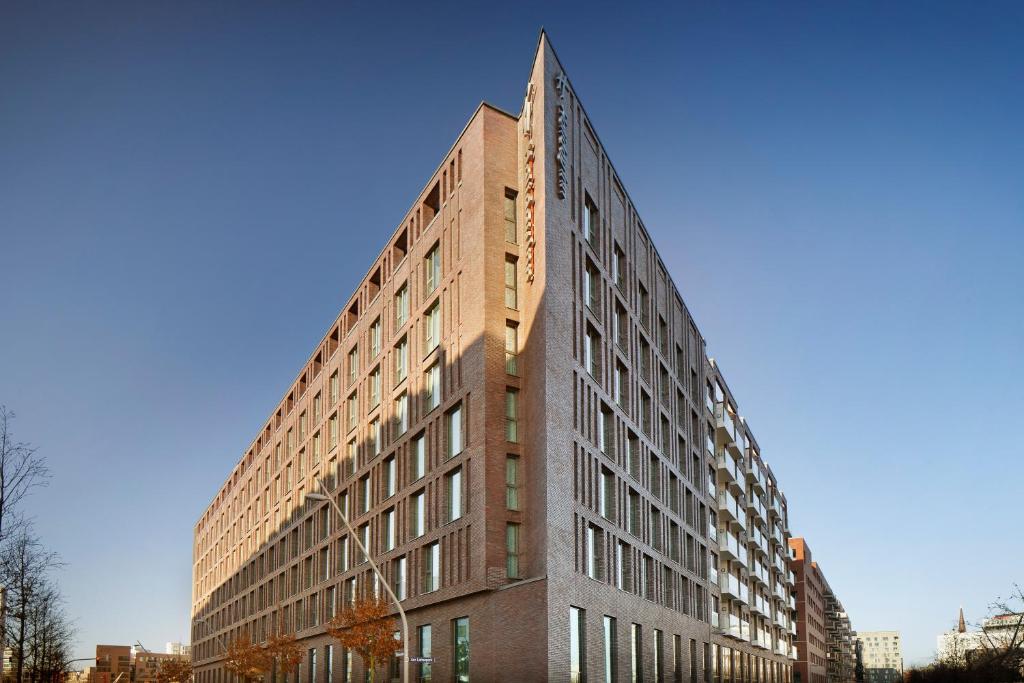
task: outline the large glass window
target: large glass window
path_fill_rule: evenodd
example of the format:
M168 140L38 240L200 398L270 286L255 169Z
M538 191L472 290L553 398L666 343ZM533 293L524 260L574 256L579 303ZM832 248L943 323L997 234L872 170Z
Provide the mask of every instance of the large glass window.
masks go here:
M506 460L506 505L509 510L519 510L519 460L518 456L512 455L507 455Z
M422 625L417 628L418 638L418 653L421 658L432 658L432 632L430 624ZM432 680L432 665L422 661L419 665L418 681L424 682Z
M570 606L569 625L570 649L570 683L582 683L586 680L585 665L585 611L575 606Z
M508 523L506 526L506 543L507 559L506 566L508 578L520 578L520 525L516 523Z
M511 256L506 256L505 265L505 303L508 308L513 309L518 309L517 284L517 263L515 258Z
M394 304L395 306L395 323L396 329L402 327L409 317L409 294L408 285L403 284L400 289L396 292Z
M425 381L426 383L426 402L425 411L428 412L436 407L440 404L441 394L441 380L439 362L435 362L427 369Z
M410 529L412 537L417 538L421 536L425 533L426 522L425 499L425 491L420 491L412 496L410 507Z
M513 443L518 443L519 428L518 409L518 399L519 391L514 388L507 388L506 393L505 409L506 427L506 441Z
M425 258L425 281L424 279L425 289L424 294L426 295L434 291L440 283L441 271L441 261L439 245L435 245L427 254Z
M509 188L505 188L504 207L505 241L513 244L517 243L517 225L516 192Z
M421 433L412 440L412 477L414 481L419 479L425 476L426 467L425 434Z
M463 448L462 413L462 407L460 403L447 413L447 437L448 458L453 457L462 452Z
M460 518L463 514L462 491L462 473L460 467L452 471L446 478L446 484L448 521L454 521Z
M632 683L639 683L643 681L642 650L642 628L640 624L635 623L631 623L630 644L630 655L631 663L630 674Z
M395 348L394 366L395 372L395 384L399 383L407 377L409 360L408 347L407 338L403 337Z
M426 312L424 320L424 354L429 353L439 345L441 333L441 324L440 301L438 301Z
M440 543L436 542L427 546L424 550L423 560L424 574L424 592L428 593L438 590L440 586Z
M616 683L617 679L617 645L616 618L605 615L603 618L603 632L604 637L603 642L604 683Z
M463 617L453 620L453 631L454 656L453 668L457 683L468 683L469 679L470 657L469 617Z
M506 371L508 375L518 376L519 372L518 365L518 327L516 323L508 322L506 326L505 347Z

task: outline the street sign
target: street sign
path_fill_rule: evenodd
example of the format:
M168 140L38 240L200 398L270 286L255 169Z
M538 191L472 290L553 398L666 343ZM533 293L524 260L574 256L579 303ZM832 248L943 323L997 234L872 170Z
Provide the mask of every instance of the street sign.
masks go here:
M409 658L409 661L413 663L421 663L432 664L435 658L431 657L414 656Z

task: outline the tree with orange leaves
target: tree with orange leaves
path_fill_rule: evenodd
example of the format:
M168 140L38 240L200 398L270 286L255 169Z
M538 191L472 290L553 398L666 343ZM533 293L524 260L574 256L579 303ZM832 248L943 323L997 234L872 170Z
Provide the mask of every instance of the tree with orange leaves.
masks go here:
M279 631L270 636L265 647L265 652L268 659L268 668L272 673L276 673L279 664L282 674L286 674L300 664L303 658L303 652L293 633L284 633Z
M157 675L157 679L158 683L190 683L193 675L193 669L191 661L184 657L176 657L170 659L164 660L160 665Z
M270 670L272 663L265 648L252 641L247 632L240 635L227 645L226 664L227 669L245 681L251 681L259 679Z
M391 657L401 648L401 642L394 637L397 626L396 620L390 616L390 608L387 602L374 599L365 599L357 602L349 609L339 612L326 626L327 633L339 642L342 647L351 649L360 656L370 676L369 681L373 683L377 666Z

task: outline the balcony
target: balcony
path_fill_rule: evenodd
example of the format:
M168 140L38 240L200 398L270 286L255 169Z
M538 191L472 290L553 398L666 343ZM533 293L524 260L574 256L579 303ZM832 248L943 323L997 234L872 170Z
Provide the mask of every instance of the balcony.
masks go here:
M759 495L755 494L748 497L747 507L754 519L766 522L768 518L766 509Z
M788 602L789 594L785 591L780 583L776 582L774 586L773 594L775 598L783 602Z
M736 438L736 432L735 421L732 414L727 408L727 404L723 402L715 403L714 409L716 432L722 436L726 442L735 442Z
M790 647L790 651L789 656L791 659L796 660L797 658L797 649L795 645L794 645Z
M730 573L722 572L719 576L719 587L722 598L725 598L745 603L747 602L746 595L746 588L745 584L741 583L737 577Z
M792 611L797 609L796 604L796 597L791 594L789 597L788 603L789 607Z
M745 567L749 566L748 565L748 552L745 544L741 541L738 546L737 561Z
M739 543L737 537L732 533L724 528L718 531L718 543L720 555L723 559L739 559Z
M747 639L744 635L744 624L749 630L749 624L741 620L737 615L721 613L718 615L717 628L718 632L729 637L741 640Z
M719 471L726 473L725 481L738 487L742 487L739 467L734 457L725 450L720 450L716 457L716 465Z
M786 583L790 586L795 586L795 575L792 570L787 568L786 575Z
M717 542L718 536L718 532L717 527L713 524L708 524L708 539L713 543Z
M707 490L709 495L713 498L717 498L717 488L715 478L710 475L707 480Z
M782 531L780 527L776 525L772 525L772 535L771 540L775 543L781 546L785 547L784 539Z
M744 516L743 509L737 499L727 490L719 490L717 499L719 515L723 520L738 522L742 524L741 517Z
M762 595L755 593L752 598L750 604L751 611L756 612L767 618L771 618L771 609L770 604Z
M705 448L709 459L713 460L715 456L715 451L714 440L710 435L706 435L705 440Z
M708 574L709 582L713 584L718 584L718 579L719 573L717 567L712 564L709 567Z
M776 610L774 615L773 622L776 626L778 626L784 630L788 630L788 620L785 614L780 610Z
M758 559L751 562L751 577L765 586L765 587L769 587L769 574L767 569Z
M784 640L780 640L776 642L775 653L784 656L788 654L789 650L789 646Z
M774 567L778 572L784 576L788 570L786 562L781 555L777 554L774 557L773 563Z
M789 632L794 636L798 635L797 634L797 627L796 622L792 619L790 619Z
M773 496L771 500L771 511L780 518L784 518L784 510L781 501L777 496Z
M763 495L767 492L767 479L759 464L753 460L749 460L746 470L748 480L756 491Z
M705 396L705 407L709 413L714 414L714 402L711 396L706 393Z

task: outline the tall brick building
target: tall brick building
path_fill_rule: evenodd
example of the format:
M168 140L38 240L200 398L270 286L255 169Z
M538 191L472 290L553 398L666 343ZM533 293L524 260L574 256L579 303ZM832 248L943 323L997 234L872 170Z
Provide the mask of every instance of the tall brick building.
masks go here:
M716 364L648 235L546 37L542 33L519 115L481 104L197 523L194 536L193 653L199 683L227 682L221 644L245 632L260 640L277 627L298 633L307 657L288 680L310 683L362 680L362 662L325 637L323 624L357 597L382 592L328 505L304 498L323 481L399 594L410 621L410 654L434 659L414 668L418 680L533 681L792 681L794 582L786 564L788 506Z

